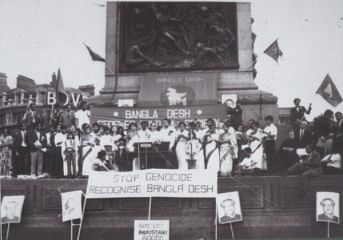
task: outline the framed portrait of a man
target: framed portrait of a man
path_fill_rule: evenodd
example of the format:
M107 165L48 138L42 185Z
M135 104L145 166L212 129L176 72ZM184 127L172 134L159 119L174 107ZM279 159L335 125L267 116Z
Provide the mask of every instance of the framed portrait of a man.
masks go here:
M81 208L82 202L81 204L82 198L82 191L73 191L69 192L66 192L61 194L62 202L62 222L71 221L69 220L77 219L81 219L82 217L82 206Z
M217 211L218 221L219 224L223 224L242 221L243 220L240 201L239 196L239 194L236 190L235 192L231 192L223 193L218 194L216 200Z
M316 195L316 220L320 222L328 222L338 224L340 223L339 206L339 193L331 192L317 192Z
M226 107L235 108L237 103L237 94L223 94L222 97L221 101Z
M21 221L21 217L25 196L21 195L17 195L13 196L4 196L2 200L1 207L1 222L2 224L13 223L20 223Z

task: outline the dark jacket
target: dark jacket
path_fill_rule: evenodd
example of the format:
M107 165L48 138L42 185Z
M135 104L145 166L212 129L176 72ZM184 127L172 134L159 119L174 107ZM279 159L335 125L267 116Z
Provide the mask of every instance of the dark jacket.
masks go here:
M322 174L322 168L321 157L319 153L315 151L312 151L308 156L306 160L307 168L313 170L318 170L316 171L320 174Z
M299 148L304 148L309 144L314 143L314 139L312 131L308 129L305 129L302 137L300 139L300 133L301 129L297 129L295 132L295 137L296 147Z
M15 151L19 151L18 150L21 146L23 140L22 135L20 130L19 132L17 132L14 136L14 141L13 146ZM27 146L28 146L27 137L27 130L24 135L24 140Z
M223 223L231 222L240 221L242 220L242 218L240 214L235 214L235 216L234 217L230 217L225 215L224 216L220 218L220 222Z
M46 146L47 143L45 134L42 134L40 131L40 137L38 140L38 136L36 131L34 130L29 130L27 133L27 139L29 150L32 152L39 150L40 149L35 146L35 142L38 141L40 142L42 146Z
M339 223L339 218L336 216L334 216L331 218L325 214L324 213L319 215L318 216L318 221L323 221L328 222Z
M25 124L30 126L31 125L35 122L35 123L40 122L40 115L36 112L38 111L32 112L33 111L29 111L24 114L24 119L23 119Z
M298 120L303 121L307 120L306 119L305 117L305 113L310 115L311 109L305 110L307 109L303 106L299 106L299 108L295 107L291 108L290 115L291 113L290 118L291 124L294 125L298 124Z

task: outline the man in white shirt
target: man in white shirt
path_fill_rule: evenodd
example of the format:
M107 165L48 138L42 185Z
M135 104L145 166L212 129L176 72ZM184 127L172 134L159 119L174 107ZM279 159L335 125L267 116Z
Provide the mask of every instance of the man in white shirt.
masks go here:
M327 154L321 161L324 165L323 169L324 173L325 174L332 175L341 174L343 173L342 164L342 157L340 153L339 154L340 148L340 146L336 146L338 145L334 146L331 152L332 153Z
M151 132L148 128L148 123L146 121L143 121L140 123L141 127L140 129L137 133L139 137L139 142L151 142Z
M164 118L162 127L160 131L161 141L164 142L170 142L174 141L175 135L176 130L171 126L171 121L169 119L165 119Z
M150 124L150 138L151 142L156 143L160 143L161 141L160 131L157 131L157 126L155 122L154 122Z
M63 161L62 150L62 146L66 138L65 134L63 134L60 124L56 128L56 133L54 138L54 142L56 147L56 151L54 167L54 177L60 178L63 177Z
M204 139L204 137L205 135L207 130L203 129L202 128L201 123L202 122L198 121L195 123L195 127L194 131L195 137L201 141L202 143Z
M89 124L90 126L90 118L91 114L89 110L88 111L86 102L83 102L81 108L75 113L76 125L78 129L82 129L83 124Z
M274 118L270 115L265 117L266 126L263 131L264 135L264 149L266 157L267 164L267 168L270 173L272 173L278 170L276 165L275 150L275 144L277 136L277 129L275 125L273 124Z

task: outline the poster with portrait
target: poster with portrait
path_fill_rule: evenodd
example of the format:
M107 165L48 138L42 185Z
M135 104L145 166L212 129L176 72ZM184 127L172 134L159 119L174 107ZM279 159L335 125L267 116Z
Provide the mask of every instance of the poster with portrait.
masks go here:
M20 223L21 221L22 210L25 197L24 195L15 195L13 196L4 196L1 203L1 222L2 224L13 223Z
M219 224L223 224L242 221L243 220L240 201L238 190L234 192L221 193L216 196L216 202L218 221Z
M231 108L235 108L237 103L237 94L223 94L222 97L221 102L226 106Z
M340 222L340 212L339 205L340 207L339 198L339 193L333 192L317 192L316 195L316 220L320 222L327 222L339 224Z
M70 192L61 193L62 201L62 222L71 221L69 220L77 219L81 219L82 217L82 209L81 204L83 191L72 191Z

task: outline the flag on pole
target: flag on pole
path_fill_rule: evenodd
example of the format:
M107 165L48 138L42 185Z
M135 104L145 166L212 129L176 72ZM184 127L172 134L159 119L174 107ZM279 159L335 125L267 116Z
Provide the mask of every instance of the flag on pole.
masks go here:
M56 96L56 103L61 106L63 106L66 101L67 95L67 93L65 91L63 80L60 69L58 69L56 84L55 88Z
M279 47L278 40L277 38L264 52L266 54L272 58L277 62L278 62L279 57L283 56L283 53Z
M88 46L85 44L84 44L88 51L93 61L99 61L106 62L105 59L95 52Z
M316 92L318 94L322 96L324 100L325 100L330 104L335 107L339 105L343 100L337 88L329 75L330 74L327 74L320 86Z

